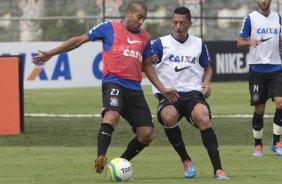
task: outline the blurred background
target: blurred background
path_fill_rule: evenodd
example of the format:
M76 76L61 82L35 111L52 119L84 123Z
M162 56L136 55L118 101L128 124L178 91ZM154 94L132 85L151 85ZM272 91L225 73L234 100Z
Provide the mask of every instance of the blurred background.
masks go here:
M0 0L0 56L13 55L20 55L23 63L24 79L24 89L35 88L89 87L100 86L102 77L102 69L103 65L101 52L103 44L99 41L95 42L90 42L75 50L68 53L63 53L53 58L42 69L35 66L30 62L32 57L38 54L38 50L48 50L57 46L70 37L84 34L98 24L104 21L120 21L123 17L126 8L130 0L14 0ZM248 77L248 49L238 49L236 43L244 17L251 12L257 9L257 0L148 0L142 0L148 7L148 17L142 27L150 33L152 41L159 37L170 34L171 30L171 19L173 12L176 7L185 6L191 10L193 26L189 30L189 34L202 37L208 47L210 57L212 61L213 77L213 81L247 81ZM271 9L282 13L282 0L272 0ZM150 84L144 75L144 84Z
M62 41L72 36L79 35L84 33L97 24L106 20L112 21L121 19L128 3L131 0L37 0L0 0L0 42L37 41ZM190 31L191 34L202 37L208 41L229 41L236 40L242 22L242 18L252 11L256 9L257 5L255 0L169 0L143 0L146 4L148 8L148 18L145 22L144 28L150 32L152 39L156 39L159 36L165 35L170 33L170 21L174 8L181 6L186 6L190 8L193 19L193 27ZM282 0L272 0L272 10L282 11Z

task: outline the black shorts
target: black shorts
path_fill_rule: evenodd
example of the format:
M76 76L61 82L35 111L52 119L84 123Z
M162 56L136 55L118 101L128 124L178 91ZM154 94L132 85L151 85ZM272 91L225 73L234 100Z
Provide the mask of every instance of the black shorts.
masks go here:
M251 106L253 106L259 104L265 104L268 99L270 98L277 97L282 97L282 71L278 71L269 73L261 73L249 71L249 86L250 98L251 96L250 102Z
M145 126L154 127L151 113L148 105L146 101L144 96L143 91L135 90L131 90L121 86L115 83L105 83L102 88L103 98L103 106L102 117L103 117L105 112L110 110L117 111L120 113L123 118L127 120L134 130L138 127L147 127Z
M195 125L193 121L192 122L191 114L195 106L199 103L203 104L208 108L210 120L211 118L211 113L210 108L208 104L203 96L201 92L197 91L190 91L192 92L184 93L179 92L179 97L177 101L175 102L170 102L167 100L162 96L160 96L159 100L160 102L157 109L157 113L158 121L162 124L163 124L160 114L161 111L165 106L172 105L176 108L180 116L179 117L179 122L184 116L188 122L189 121L194 127Z

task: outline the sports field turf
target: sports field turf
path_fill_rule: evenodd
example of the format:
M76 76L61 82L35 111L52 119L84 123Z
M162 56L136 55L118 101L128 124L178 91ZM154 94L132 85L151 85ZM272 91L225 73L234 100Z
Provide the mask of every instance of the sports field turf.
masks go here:
M0 136L0 184L71 184L110 183L103 172L103 175L93 174L93 162L96 156L96 140L101 118L87 117L74 118L42 117L35 117L25 116L25 128L26 132L18 136ZM272 118L265 119L264 144L264 157L255 159L252 155L253 145L250 118L213 118L213 125L218 137L222 162L225 172L231 179L227 181L218 181L213 178L211 165L206 152L202 144L199 132L185 121L181 121L180 125L183 129L183 136L189 152L195 163L197 174L196 178L189 180L184 178L182 166L178 157L167 141L162 128L156 121L155 138L151 146L147 148L137 157L131 161L134 169L134 183L165 183L177 184L188 183L201 183L205 184L216 183L243 184L280 183L282 157L278 157L268 149L271 140ZM25 113L72 114L99 114L101 107L101 88L82 88L80 89L59 89L25 90ZM209 100L213 115L242 114L252 114L252 110L249 106L249 99L247 91L247 83L243 82L230 83L213 83L213 95ZM114 133L107 157L111 159L119 156L123 151L127 142L133 137L129 125L122 119ZM145 87L145 93L153 113L154 114L157 101L151 96L149 87ZM272 115L274 110L273 104L269 102L266 113Z

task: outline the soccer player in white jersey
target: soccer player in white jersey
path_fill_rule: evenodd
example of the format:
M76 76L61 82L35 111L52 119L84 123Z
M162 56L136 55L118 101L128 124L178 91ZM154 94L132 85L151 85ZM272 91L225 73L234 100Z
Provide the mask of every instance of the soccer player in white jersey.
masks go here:
M269 97L274 101L276 109L273 121L273 137L270 149L275 152L278 156L282 156L282 144L280 141L280 136L282 132L282 69L279 51L279 45L281 48L281 18L278 13L270 10L271 0L257 0L258 5L258 9L245 17L243 23L237 43L238 48L249 48L249 56L248 60L249 68L249 90L251 99L250 102L251 106L254 106L254 114L252 120L253 135L255 140L255 148L253 154L255 157L259 157L263 156L262 148L263 148L262 140L263 130L263 118L265 111L266 103Z
M164 126L165 133L174 149L175 149L184 165L184 174L186 178L192 178L196 175L194 163L188 154L183 141L181 131L177 123L184 117L194 126L200 130L203 143L207 151L214 169L213 173L216 179L229 179L225 175L222 169L216 135L211 125L211 119L209 106L205 99L211 95L210 82L212 75L211 63L206 45L202 39L188 34L188 30L192 26L190 9L183 7L175 8L172 19L172 33L156 40L153 44L153 53L157 55L159 60L154 67L159 78L166 87L170 87L177 90L179 97L176 102L170 102L153 86L153 93L159 100L158 110L157 114L159 122Z

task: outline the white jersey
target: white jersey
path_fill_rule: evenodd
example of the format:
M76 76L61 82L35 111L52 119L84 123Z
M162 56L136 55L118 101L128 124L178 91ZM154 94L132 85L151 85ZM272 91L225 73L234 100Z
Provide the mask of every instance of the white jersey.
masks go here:
M251 39L260 39L261 43L255 48L250 46L249 49L249 53L248 64L271 64L275 65L277 64L281 64L281 61L279 51L279 38L281 30L280 18L277 12L271 11L269 15L265 16L261 14L257 11L254 11L247 16L244 20L243 25L241 29L240 35L243 37L248 37Z
M198 91L202 91L202 84L204 71L204 67L210 64L210 60L206 46L200 38L190 35L188 39L183 43L181 43L174 39L170 34L166 36L162 37L155 43L154 41L153 46L152 45L154 54L158 50L161 54L161 58L160 62L155 65L155 69L158 76L160 80L166 88L173 88L180 92L189 92L194 90ZM154 86L152 86L153 94L160 93ZM160 54L156 54L159 56Z

